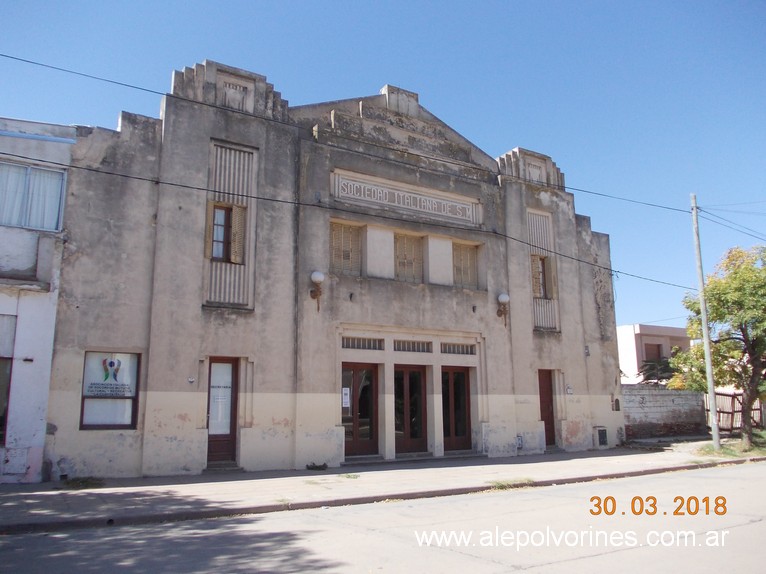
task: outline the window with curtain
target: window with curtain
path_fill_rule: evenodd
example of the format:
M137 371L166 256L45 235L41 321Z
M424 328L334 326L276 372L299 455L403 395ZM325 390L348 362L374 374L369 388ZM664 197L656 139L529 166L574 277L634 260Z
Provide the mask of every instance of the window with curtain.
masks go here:
M55 231L61 229L61 210L64 185L64 172L10 163L0 162L0 225Z

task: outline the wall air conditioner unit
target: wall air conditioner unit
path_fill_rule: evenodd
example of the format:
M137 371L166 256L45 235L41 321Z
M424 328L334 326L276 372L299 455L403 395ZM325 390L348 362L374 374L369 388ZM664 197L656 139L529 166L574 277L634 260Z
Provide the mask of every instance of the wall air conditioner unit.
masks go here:
M593 440L594 448L600 449L604 449L608 448L608 444L607 431L606 427L600 426L594 426L593 429Z

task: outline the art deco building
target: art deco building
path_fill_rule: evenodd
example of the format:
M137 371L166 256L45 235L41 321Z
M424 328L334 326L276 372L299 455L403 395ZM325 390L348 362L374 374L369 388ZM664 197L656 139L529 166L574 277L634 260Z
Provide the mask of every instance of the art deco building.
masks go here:
M163 98L160 119L123 113L117 130L79 127L63 217L66 234L51 389L46 457L55 475L131 476L194 473L216 466L237 466L248 470L301 468L311 463L335 466L354 457L444 456L458 452L500 456L613 446L621 440L620 390L608 237L591 231L588 217L575 215L573 195L565 190L563 175L548 156L517 148L494 160L420 105L417 94L389 85L373 96L293 107L260 75L208 61L174 74L172 92Z

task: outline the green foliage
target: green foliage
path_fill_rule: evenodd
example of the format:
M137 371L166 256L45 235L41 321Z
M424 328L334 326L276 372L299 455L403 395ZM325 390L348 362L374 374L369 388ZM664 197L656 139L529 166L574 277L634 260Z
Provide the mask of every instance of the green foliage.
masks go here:
M735 385L744 391L743 436L747 435L747 444L752 440L752 429L747 414L760 391L766 390L766 246L757 246L747 250L736 248L731 249L717 266L715 272L707 277L705 291L712 342L711 356L715 383L719 385ZM685 353L679 353L670 363L679 371L670 383L673 388L706 389L703 346L698 344ZM691 312L687 329L692 338L701 338L702 332L700 305L696 297L687 294L683 304Z
M703 392L707 390L707 385L703 345L699 343L692 346L686 351L680 351L669 361L674 371L667 388L693 390ZM721 386L739 385L742 379L741 368L741 347L734 341L721 341L711 346L713 377L716 385Z

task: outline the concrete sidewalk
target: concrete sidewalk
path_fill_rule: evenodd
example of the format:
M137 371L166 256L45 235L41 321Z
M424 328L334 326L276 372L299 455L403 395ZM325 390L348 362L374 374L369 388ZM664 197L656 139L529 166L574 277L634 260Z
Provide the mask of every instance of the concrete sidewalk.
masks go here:
M104 487L84 490L63 490L62 483L46 483L39 485L0 485L0 534L52 531L74 528L143 524L342 505L371 503L391 499L411 499L479 492L495 487L538 486L649 474L728 464L766 461L766 457L741 460L706 457L694 454L694 442L679 447L619 448L602 451L521 456L499 459L481 457L425 459L354 465L320 471L294 471L206 474L195 476L124 479L106 479Z

